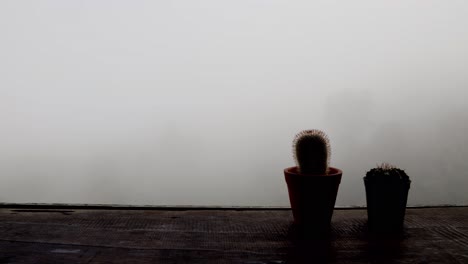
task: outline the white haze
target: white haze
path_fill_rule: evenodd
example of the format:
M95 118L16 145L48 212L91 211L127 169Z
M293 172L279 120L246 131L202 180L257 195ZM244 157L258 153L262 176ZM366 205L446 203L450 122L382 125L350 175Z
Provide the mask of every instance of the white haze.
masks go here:
M281 1L237 0L187 1L58 1L0 1L0 203L76 203L154 205L287 206L289 202L282 170L293 165L291 145L294 134L303 129L318 128L328 132L332 146L331 164L344 170L336 206L365 205L365 196L362 178L367 170L382 162L389 162L406 170L412 180L409 205L468 204L468 104L468 1Z

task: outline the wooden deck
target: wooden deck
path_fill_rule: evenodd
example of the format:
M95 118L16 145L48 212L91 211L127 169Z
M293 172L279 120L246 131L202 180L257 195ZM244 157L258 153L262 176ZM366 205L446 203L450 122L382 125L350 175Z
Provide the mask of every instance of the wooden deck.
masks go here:
M292 219L290 210L169 210L67 209L56 209L0 208L0 263L206 263L243 263L247 264L316 263L468 263L468 207L443 207L407 209L406 230L402 236L382 238L369 235L366 231L367 214L363 209L336 210L333 217L331 234L325 239L303 239L298 237L295 229L291 224Z

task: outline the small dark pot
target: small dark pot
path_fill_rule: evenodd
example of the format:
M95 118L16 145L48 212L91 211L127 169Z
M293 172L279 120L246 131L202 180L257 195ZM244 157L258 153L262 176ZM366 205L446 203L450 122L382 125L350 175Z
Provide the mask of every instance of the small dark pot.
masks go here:
M309 175L299 173L297 167L285 168L284 172L289 194L290 202L295 224L314 233L324 233L329 230L338 190L342 175L342 171L336 168L329 167L329 174L325 175Z
M364 179L366 193L368 220L368 224L370 231L381 232L401 232L403 229L405 212L407 203L407 199L411 181L380 179L371 181L365 178Z

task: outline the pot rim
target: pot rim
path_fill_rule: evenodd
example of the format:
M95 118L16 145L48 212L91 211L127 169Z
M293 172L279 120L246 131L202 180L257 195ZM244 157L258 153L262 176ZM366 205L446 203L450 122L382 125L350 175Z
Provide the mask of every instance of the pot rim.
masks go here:
M394 183L411 184L411 180L408 179L408 180L399 179L395 180L382 179L382 178L377 179L373 179L365 178L368 176L364 176L363 179L364 183L367 183L372 185L385 184L389 184L389 182Z
M284 168L284 173L300 177L338 177L342 175L342 170L339 169L334 167L329 166L329 173L327 174L303 174L298 172L298 167L296 166L292 166L294 167L289 167L285 169Z

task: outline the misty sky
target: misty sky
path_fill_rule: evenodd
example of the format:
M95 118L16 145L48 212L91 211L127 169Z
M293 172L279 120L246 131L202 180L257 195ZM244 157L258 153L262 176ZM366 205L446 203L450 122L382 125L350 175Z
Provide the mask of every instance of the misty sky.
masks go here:
M289 206L283 169L294 165L291 148L294 135L301 130L316 128L329 133L332 150L331 165L343 169L343 177L336 206L365 205L365 196L362 176L379 162L388 162L405 169L412 180L408 205L468 204L468 104L468 1L268 1L264 0L160 1L0 1L0 203L75 203L155 205Z

